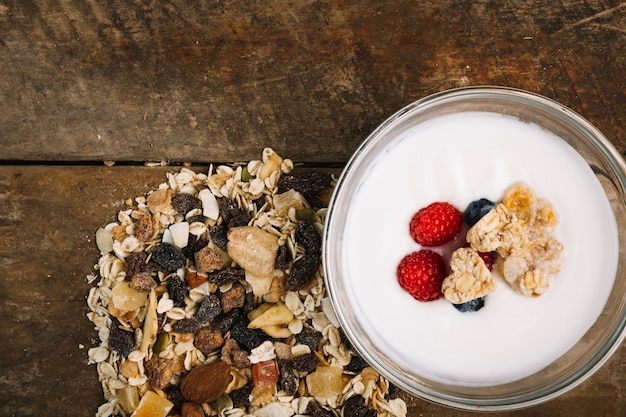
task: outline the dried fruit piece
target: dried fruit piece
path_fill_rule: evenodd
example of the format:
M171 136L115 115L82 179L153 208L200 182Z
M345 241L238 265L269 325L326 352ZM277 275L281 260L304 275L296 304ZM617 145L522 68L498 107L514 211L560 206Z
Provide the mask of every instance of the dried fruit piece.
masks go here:
M240 308L244 305L245 299L245 290L242 285L237 284L232 286L227 292L221 293L220 300L223 313L226 313L236 308Z
M321 203L319 200L319 195L331 186L332 178L330 174L317 171L306 171L290 175L282 175L278 182L278 192L282 193L290 189L294 189L303 195L309 203L317 207L321 207Z
M304 249L307 254L317 254L321 253L321 237L318 231L316 226L313 222L304 220L298 223L295 234L295 238L296 242L300 244Z
M224 339L221 331L218 329L210 327L205 327L197 331L194 337L194 346L206 355L210 354L220 348L224 344Z
M240 268L228 268L223 270L219 271L213 273L208 276L208 281L215 284L219 286L232 282L245 279L245 271Z
M140 252L135 252L131 253L126 257L125 262L126 277L129 278L138 273L144 272L147 265L146 262L148 256L146 252L142 251Z
M198 320L192 318L188 319L184 319L178 320L172 324L172 331L179 333L196 333L200 329L201 325Z
M254 329L262 328L267 326L286 325L294 318L293 313L286 307L284 303L277 303L273 305L264 304L256 310L248 314L248 316L251 320L247 327Z
M168 243L160 243L154 247L151 252L153 261L168 271L174 271L184 266L186 261L186 259L182 251L175 246Z
M279 376L278 373L278 368L276 363L274 360L262 361L264 362L255 363L252 367L252 376L254 384L259 386L268 385L275 385L278 381Z
M131 287L129 281L118 281L112 289L111 300L114 307L124 314L126 312L133 311L145 305L148 298L148 294Z
M143 242L146 242L150 240L154 237L154 229L152 217L149 213L147 213L139 219L135 224L135 234L137 238Z
M222 312L220 298L215 294L213 293L206 296L201 303L198 308L196 312L195 317L200 323L205 324L207 323L216 317Z
M230 264L230 259L227 253L218 248L217 246L209 244L195 253L194 257L195 261L195 265L198 272L207 274L224 268Z
M211 363L193 368L183 379L181 385L181 393L186 400L198 403L208 403L213 401L219 397L226 389L233 377L230 373L230 365L222 361L217 361Z
M181 192L172 197L171 203L175 210L180 214L184 216L192 210L202 208L202 203L199 199L192 195L188 193Z
M293 359L293 369L294 369L300 372L304 372L308 373L314 371L317 367L319 363L319 359L314 352L311 352L306 354L295 356Z
M173 276L166 281L166 285L169 297L174 303L174 307L185 307L185 298L188 294L188 292L185 283L182 279L177 276Z
M151 385L156 388L163 389L169 385L171 380L176 375L176 366L174 361L168 359L156 357L153 357L145 363L145 373Z
M342 368L334 366L318 366L315 372L310 373L306 377L306 381L307 387L311 395L317 398L328 398L342 393L344 386Z
M307 254L295 261L287 277L287 289L290 291L296 291L305 287L314 277L319 268L321 262L318 254Z
M117 318L113 318L110 326L109 345L110 349L118 352L123 357L127 357L133 349L135 345L135 339L134 332L122 328L121 324Z
M130 282L130 287L143 292L148 292L157 286L156 282L152 276L152 273L148 272L139 272L131 277Z
M190 402L185 402L181 408L181 417L205 417L204 411L201 405L196 403Z
M160 396L153 391L147 391L141 399L137 407L131 415L131 417L165 417L173 407L173 403L167 399Z

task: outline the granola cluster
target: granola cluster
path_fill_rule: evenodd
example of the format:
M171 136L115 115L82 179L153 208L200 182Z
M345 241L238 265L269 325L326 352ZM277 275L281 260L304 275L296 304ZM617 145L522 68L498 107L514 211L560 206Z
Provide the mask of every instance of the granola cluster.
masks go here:
M550 287L552 276L559 272L562 264L563 245L553 237L553 231L558 222L558 216L551 203L544 199L537 197L531 188L521 183L515 183L505 191L502 201L468 230L466 238L471 248L462 248L453 253L451 262L452 274L444 280L442 288L445 298L454 303L466 302L483 296L495 290L496 285L490 272L482 266L477 252L488 253L493 252L498 255L493 269L498 271L512 288L526 296L540 296Z
M354 353L343 336L327 295L320 266L321 234L326 213L320 196L333 186L331 176L314 172L292 173L294 163L265 148L262 159L243 165L210 167L207 175L185 168L167 175L167 181L145 196L127 200L127 208L118 213L117 220L96 231L96 242L102 256L88 280L96 283L87 296L88 317L93 323L101 343L89 349L89 362L96 365L106 401L97 411L96 417L156 415L258 417L269 416L406 416L406 406L395 388Z

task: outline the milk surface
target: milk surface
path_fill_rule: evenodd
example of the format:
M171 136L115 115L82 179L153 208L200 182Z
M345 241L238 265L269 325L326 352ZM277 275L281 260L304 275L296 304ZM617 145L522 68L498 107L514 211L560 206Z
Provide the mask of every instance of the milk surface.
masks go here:
M604 192L589 166L579 154L561 139L533 124L524 123L514 118L491 113L469 112L437 118L404 131L370 166L351 204L342 248L346 255L342 272L347 294L356 316L376 347L409 372L440 381L468 385L491 385L514 381L544 368L574 345L597 319L611 291L617 263L618 247L616 222ZM419 209L435 201L448 201L463 211L471 201L484 197L497 202L507 187L518 181L528 183L537 195L552 202L560 218L554 235L565 247L563 268L544 295L534 299L514 292L502 278L496 277L497 289L487 296L485 307L474 313L461 313L443 298L430 302L418 302L400 287L396 278L396 266L405 255L421 247L410 238L408 227L412 215Z

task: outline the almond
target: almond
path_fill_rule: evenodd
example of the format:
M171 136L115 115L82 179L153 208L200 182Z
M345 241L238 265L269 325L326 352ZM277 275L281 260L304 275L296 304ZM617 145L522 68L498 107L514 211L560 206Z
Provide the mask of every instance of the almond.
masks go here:
M218 361L193 368L183 380L181 384L181 394L186 400L200 404L212 402L220 396L227 388L233 378L230 372L230 365L222 361Z

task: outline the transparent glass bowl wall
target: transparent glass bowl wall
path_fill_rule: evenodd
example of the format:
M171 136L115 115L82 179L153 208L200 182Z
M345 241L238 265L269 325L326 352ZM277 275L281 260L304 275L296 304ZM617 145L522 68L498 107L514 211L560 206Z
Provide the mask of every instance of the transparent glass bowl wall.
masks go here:
M359 353L374 367L392 382L413 395L441 404L460 409L500 411L524 408L550 400L577 386L595 372L619 346L626 335L626 207L625 199L626 165L611 143L590 123L574 112L554 101L525 91L500 87L471 87L442 92L425 98L407 106L389 118L367 137L352 157L340 177L331 201L324 233L323 259L327 287L343 329ZM484 111L512 116L538 125L562 138L583 156L593 170L605 191L614 213L619 231L619 263L613 288L602 313L594 325L576 345L556 361L542 370L521 380L505 384L483 387L458 386L430 380L407 372L389 360L381 350L371 342L351 309L341 277L343 226L346 222L351 200L360 183L366 177L363 173L370 160L385 148L399 132L430 119L454 113L469 111Z

